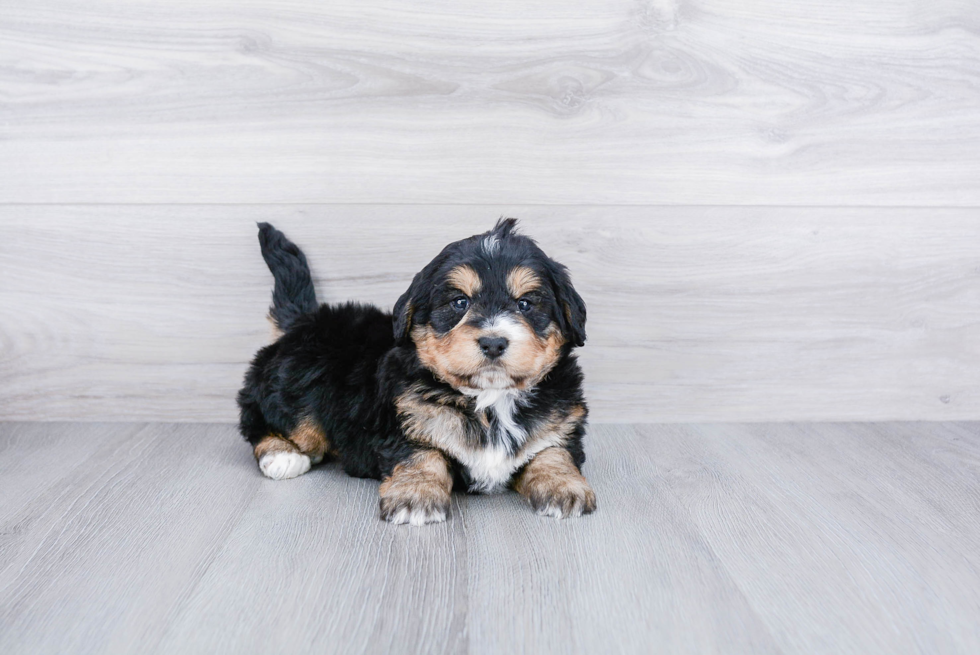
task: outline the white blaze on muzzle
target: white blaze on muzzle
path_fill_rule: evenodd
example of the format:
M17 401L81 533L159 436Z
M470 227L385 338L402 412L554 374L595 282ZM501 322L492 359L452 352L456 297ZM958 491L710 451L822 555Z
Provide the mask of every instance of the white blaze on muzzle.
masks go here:
M517 320L510 313L504 313L489 318L484 321L482 328L485 333L481 336L504 337L511 343L518 343L523 342L529 339L529 335L527 327Z

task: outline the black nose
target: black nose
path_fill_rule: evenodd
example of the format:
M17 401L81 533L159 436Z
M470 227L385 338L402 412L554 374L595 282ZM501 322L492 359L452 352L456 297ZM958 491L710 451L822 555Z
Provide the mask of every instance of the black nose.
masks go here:
M509 343L507 339L503 337L479 337L478 343L482 351L487 358L494 359L500 357L506 349Z

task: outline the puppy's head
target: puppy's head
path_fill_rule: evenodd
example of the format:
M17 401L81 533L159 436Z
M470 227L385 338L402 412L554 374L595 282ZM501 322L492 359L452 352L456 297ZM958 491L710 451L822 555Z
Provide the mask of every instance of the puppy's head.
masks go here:
M491 231L450 244L415 277L408 291L400 297L394 308L394 333L399 346L414 342L421 363L439 378L462 391L493 389L527 389L539 382L569 348L584 345L586 313L584 302L572 285L565 267L546 256L531 238L514 233L516 219L501 219Z

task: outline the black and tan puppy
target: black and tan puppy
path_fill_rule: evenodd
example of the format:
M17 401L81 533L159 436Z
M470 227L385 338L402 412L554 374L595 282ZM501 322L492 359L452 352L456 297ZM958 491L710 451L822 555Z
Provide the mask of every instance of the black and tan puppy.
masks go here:
M564 267L547 257L531 239L514 233L515 219L505 219L488 232L450 244L416 276L391 313L360 304L317 305L309 269L302 252L269 224L259 224L262 253L275 279L271 316L283 333L276 342L257 352L238 397L241 432L252 445L261 471L275 480L296 477L327 456L337 456L348 475L380 479L380 517L391 522L418 525L446 520L452 488L488 493L512 487L528 499L538 514L561 518L593 512L596 497L580 470L585 458L582 445L587 413L581 388L582 374L571 349L584 345L586 310Z

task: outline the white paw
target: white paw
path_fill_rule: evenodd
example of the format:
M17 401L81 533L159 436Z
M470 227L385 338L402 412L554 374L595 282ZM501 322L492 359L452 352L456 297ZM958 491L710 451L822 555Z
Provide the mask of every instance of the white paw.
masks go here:
M445 510L432 508L428 509L411 509L403 507L387 518L388 521L394 524L410 524L417 527L430 523L444 522L446 518Z
M548 505L537 510L537 515L558 519L582 517L583 512L583 508L581 504L576 504L567 511L556 505Z
M551 517L556 519L560 519L564 518L564 514L561 508L555 505L547 505L537 510L537 512L540 516L544 516Z
M596 507L596 500L594 492L582 478L581 483L563 485L556 489L552 489L540 494L531 494L531 503L538 515L558 519L578 517L592 513Z
M311 466L310 458L305 454L290 452L272 452L262 456L259 462L259 467L263 474L272 479L279 480L294 478L307 472Z

